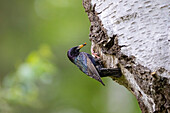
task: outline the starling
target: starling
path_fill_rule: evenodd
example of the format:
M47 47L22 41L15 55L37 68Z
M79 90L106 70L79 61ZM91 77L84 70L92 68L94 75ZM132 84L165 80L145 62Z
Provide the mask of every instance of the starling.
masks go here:
M71 48L67 53L67 55L70 61L76 65L77 65L78 68L83 72L90 77L95 79L104 85L105 85L101 79L101 77L112 76L119 77L121 76L121 72L119 68L113 68L109 69L107 68L103 68L102 64L91 55L87 53L83 52L79 52L81 48L85 46L86 44L85 42L84 44L74 47Z

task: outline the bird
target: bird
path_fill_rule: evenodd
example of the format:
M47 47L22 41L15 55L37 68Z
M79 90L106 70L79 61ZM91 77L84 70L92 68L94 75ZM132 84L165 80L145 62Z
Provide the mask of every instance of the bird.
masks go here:
M90 77L98 81L103 85L105 86L104 82L102 81L101 77L105 77L107 76L114 75L116 77L120 77L121 75L120 69L119 68L115 68L111 69L103 68L103 67L100 62L97 61L99 60L95 60L95 58L91 55L85 52L80 52L80 49L84 47L87 44L85 43L74 47L73 47L67 51L67 56L71 62L75 64L81 71Z

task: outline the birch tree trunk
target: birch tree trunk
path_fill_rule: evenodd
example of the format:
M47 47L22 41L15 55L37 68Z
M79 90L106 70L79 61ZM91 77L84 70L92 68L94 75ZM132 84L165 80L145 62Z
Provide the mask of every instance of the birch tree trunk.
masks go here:
M168 0L83 0L83 5L91 23L90 32L89 36L92 43L92 49L96 53L98 53L104 64L108 68L117 67L121 68L123 76L119 78L112 77L113 80L124 86L133 93L136 97L138 101L140 107L143 113L170 113L170 1Z

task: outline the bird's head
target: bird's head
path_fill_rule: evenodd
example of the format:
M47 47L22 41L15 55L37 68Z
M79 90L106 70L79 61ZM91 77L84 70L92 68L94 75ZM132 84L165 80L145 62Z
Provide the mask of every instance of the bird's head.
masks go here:
M73 63L73 59L77 56L79 55L79 50L87 44L85 43L78 46L74 47L73 47L70 49L69 50L67 53L67 55L71 62L72 61Z

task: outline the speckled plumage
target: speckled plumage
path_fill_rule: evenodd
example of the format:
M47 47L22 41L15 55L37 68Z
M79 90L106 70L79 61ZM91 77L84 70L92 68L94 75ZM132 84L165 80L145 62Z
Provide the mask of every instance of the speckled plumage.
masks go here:
M79 68L79 69L87 75L90 76L90 77L95 79L102 83L104 86L104 83L103 83L99 74L95 66L95 64L94 60L91 55L84 52L80 52L78 56L76 57L74 61L75 63Z
M67 55L71 62L72 62L76 65L77 65L78 68L87 75L90 76L90 77L95 79L100 82L104 85L103 81L102 81L100 76L95 66L96 66L94 58L89 54L84 52L79 52L80 49L79 46L78 46L71 48L67 53Z
M86 43L72 48L67 52L67 55L70 61L76 65L77 65L78 68L87 75L92 78L93 78L98 81L104 85L103 80L102 82L101 77L105 77L109 76L120 77L121 75L121 70L118 68L103 68L101 64L102 63L100 63L93 58L93 56L87 53L83 52L79 52L80 49L86 45Z

